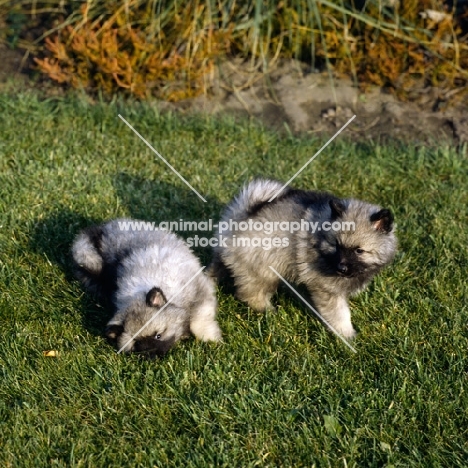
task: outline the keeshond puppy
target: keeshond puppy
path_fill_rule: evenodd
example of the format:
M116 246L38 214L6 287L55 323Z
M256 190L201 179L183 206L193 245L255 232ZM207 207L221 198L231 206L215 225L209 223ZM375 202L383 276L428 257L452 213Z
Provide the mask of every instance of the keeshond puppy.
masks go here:
M133 220L119 219L101 225L88 227L78 235L72 247L76 274L87 290L114 305L114 315L108 323L105 333L106 337L124 351L141 353L147 357L163 356L179 339L189 336L190 332L202 341L219 341L222 335L216 319L217 305L213 280L201 272L201 264L182 239L167 231L151 230L137 230Z
M211 275L220 278L227 272L233 278L237 297L257 311L272 308L270 300L281 280L271 267L289 282L305 285L310 294L312 303L326 322L344 337L353 338L356 334L351 321L348 297L361 291L379 271L393 260L397 246L392 213L388 210L356 199L341 199L329 193L286 188L278 194L283 185L279 181L258 179L247 185L226 208L218 225L218 245L214 250L214 257L208 271Z

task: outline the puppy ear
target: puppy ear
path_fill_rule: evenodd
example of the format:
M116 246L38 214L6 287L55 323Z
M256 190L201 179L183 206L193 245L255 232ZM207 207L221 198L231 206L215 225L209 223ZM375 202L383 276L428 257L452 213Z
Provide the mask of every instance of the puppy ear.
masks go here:
M346 207L342 201L337 199L332 199L329 201L329 205L331 209L332 219L336 219L341 217L346 210Z
M385 233L390 233L393 227L393 223L394 219L392 213L387 209L383 209L371 215L370 220L373 224L373 227L378 231Z
M167 301L161 289L156 287L154 287L147 293L146 298L146 304L151 307L162 307Z
M105 330L105 335L108 340L112 341L117 340L117 339L124 331L124 326L120 324L113 324L108 326L107 326Z

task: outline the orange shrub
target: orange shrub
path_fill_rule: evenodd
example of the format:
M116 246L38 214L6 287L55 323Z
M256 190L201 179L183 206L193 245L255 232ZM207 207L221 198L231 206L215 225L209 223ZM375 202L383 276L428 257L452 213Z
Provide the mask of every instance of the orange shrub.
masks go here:
M35 60L40 70L57 82L69 84L76 88L99 89L109 94L122 90L131 95L142 98L152 95L165 99L174 101L197 95L205 90L204 76L212 69L215 59L225 52L229 44L229 31L220 31L210 27L197 32L196 43L184 42L183 33L179 42L174 42L172 37L166 38L163 33L158 39L148 36L148 31L134 27L129 23L124 11L119 11L106 21L96 21L86 20L88 6L84 6L82 11L84 22L78 27L66 26L53 36L45 39L45 44L50 56ZM182 20L179 25L174 25L175 33L191 26Z

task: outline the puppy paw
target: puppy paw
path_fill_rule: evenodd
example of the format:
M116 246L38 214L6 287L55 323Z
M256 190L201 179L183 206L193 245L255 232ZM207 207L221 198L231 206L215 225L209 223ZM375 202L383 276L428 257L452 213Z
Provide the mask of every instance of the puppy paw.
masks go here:
M275 306L273 306L269 299L265 297L258 297L249 299L245 299L241 297L236 297L240 300L247 303L248 306L252 309L257 312L276 311L276 310Z
M217 322L199 321L191 324L190 328L195 337L203 341L209 341L218 342L222 340L222 333L220 328Z
M351 326L352 327L347 327L343 329L339 329L337 330L342 336L348 340L352 340L356 338L357 334L356 330Z
M344 338L348 340L350 340L354 339L357 335L357 333L350 322L349 323L345 323L341 322L342 323L335 323L337 324L330 323L334 330Z

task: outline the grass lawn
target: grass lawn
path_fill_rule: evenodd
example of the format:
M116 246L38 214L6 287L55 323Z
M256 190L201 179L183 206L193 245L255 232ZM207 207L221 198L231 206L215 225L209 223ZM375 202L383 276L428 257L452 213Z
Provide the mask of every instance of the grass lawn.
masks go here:
M69 247L79 228L122 215L152 221L217 219L223 206L245 182L260 174L287 181L325 142L316 139L279 136L253 123L214 118L161 115L149 105L115 103L91 106L79 98L41 101L31 94L0 95L0 371L0 466L9 467L227 466L335 466L339 467L396 466L468 466L468 442L467 217L467 159L454 149L442 145L436 150L397 145L392 147L347 143L341 134L295 181L295 187L327 189L341 196L354 196L391 208L395 212L401 249L393 265L373 281L368 290L352 300L353 321L360 333L354 343L355 355L284 289L277 296L278 312L258 315L224 291L219 291L219 319L225 342L217 345L188 340L178 344L163 361L144 361L136 356L120 355L101 337L109 313L84 292L71 275ZM204 204L117 118L120 112L207 200ZM205 265L210 259L209 251L196 249ZM45 350L58 350L58 358L42 356Z

